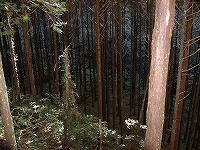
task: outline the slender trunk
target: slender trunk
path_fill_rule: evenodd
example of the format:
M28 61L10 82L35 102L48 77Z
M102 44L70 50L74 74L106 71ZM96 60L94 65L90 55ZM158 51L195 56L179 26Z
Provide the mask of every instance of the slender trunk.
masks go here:
M191 103L193 103L193 107L191 111L192 112L191 114L192 116L191 121L191 125L189 131L188 129L189 134L186 146L186 149L189 150L190 148L193 149L189 146L191 146L192 141L196 139L193 137L191 137L195 135L194 129L196 118L195 120L197 110L198 110L197 105L198 107L198 101L200 100L198 100L200 85L200 71L199 73L197 69L199 68L195 68L195 73L196 75L194 77L193 90L191 91L195 91L193 95L192 93L191 100L190 104ZM198 65L198 62L197 60L196 65ZM188 120L190 119L189 117ZM198 58L196 59L198 60ZM194 103L193 101L194 99ZM193 140L191 140L192 138Z
M14 98L16 93L16 95L18 104L19 102L20 104L20 94L19 79L18 73L17 62L17 57L15 51L14 39L14 35L13 34L9 35L9 42L11 57L12 68L13 76L12 75L14 88L13 90ZM10 15L8 14L10 13L7 13L8 17L7 15L7 23L8 23L7 25L9 30L13 31L13 28L11 24L11 19L12 19ZM15 99L12 100L15 102Z
M116 110L115 106L116 108L116 83L115 85L116 81L115 82L116 78L116 58L115 54L116 54L114 47L114 34L113 36L114 28L113 30L114 24L113 13L111 13L111 25L110 23L111 29L111 44L112 60L112 96L113 102L112 100L113 106L113 130L115 130L115 125L116 127L115 123L116 113L115 108ZM111 12L113 12L113 0L111 2Z
M81 28L82 42L82 51L83 65L83 92L84 106L84 111L85 115L87 114L86 107L87 106L85 94L86 94L86 76L85 61L85 38L84 27L83 8L83 1L81 4Z
M120 115L119 113L120 117L120 128L121 136L123 136L123 70L122 66L123 62L122 59L123 61L122 54L122 38L121 40L122 34L121 36L122 32L122 21L121 14L122 16L121 7L122 9L121 5L122 5L120 0L118 3L118 58L119 70L118 74L119 80L118 84L119 86L118 85L119 90L118 88L119 96L119 103ZM123 139L121 139L121 143L123 143Z
M181 38L181 43L179 59L178 75L177 80L177 84L176 95L174 113L173 118L173 122L171 134L171 148L172 150L176 150L177 149L179 145L178 145L180 137L179 138L180 132L181 122L182 114L184 107L184 100L186 93L187 76L187 72L186 70L188 69L189 57L188 59L190 49L189 46L191 35L187 34L185 38L185 29L186 15L187 11L182 11L184 12L183 15L182 29ZM188 10L187 9L188 2L185 0L184 5L184 10ZM184 49L184 43L186 37L187 43L185 51ZM187 27L187 32L188 32L188 28ZM191 30L190 33L191 34ZM184 58L186 59L183 59Z
M99 113L99 138L100 150L102 150L102 146L103 142L102 137L103 139L102 126L102 86L101 69L101 54L100 37L100 19L99 16L100 18L99 10L100 12L99 5L99 1L97 0L95 2L95 32L96 49L96 56L97 72L97 87L98 97Z
M58 59L59 55L58 57L59 54L58 51L59 53L57 39L57 35L56 31L53 31L53 35L54 47L54 53L55 57L54 55L55 63L55 72L56 80L52 82L55 82L56 81L55 85L56 83L56 94L59 94L60 92L60 88L59 83L60 85L59 72L59 64ZM55 22L55 15L53 18Z

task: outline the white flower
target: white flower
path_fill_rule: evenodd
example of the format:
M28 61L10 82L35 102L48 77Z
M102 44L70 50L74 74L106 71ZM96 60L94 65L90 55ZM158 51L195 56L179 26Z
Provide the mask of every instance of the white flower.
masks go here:
M125 121L126 125L127 123L127 128L130 129L134 126L137 126L138 122L138 120L134 120L129 118L126 120Z

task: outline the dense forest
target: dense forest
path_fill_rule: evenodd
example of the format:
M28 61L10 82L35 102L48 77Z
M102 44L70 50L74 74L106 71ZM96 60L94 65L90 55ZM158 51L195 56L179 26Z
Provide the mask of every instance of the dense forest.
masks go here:
M50 149L77 150L121 150L143 149L150 150L162 149L167 150L181 150L200 149L200 27L200 5L198 1L189 0L56 0L0 0L0 107L1 112L0 125L0 149L17 150L46 150Z

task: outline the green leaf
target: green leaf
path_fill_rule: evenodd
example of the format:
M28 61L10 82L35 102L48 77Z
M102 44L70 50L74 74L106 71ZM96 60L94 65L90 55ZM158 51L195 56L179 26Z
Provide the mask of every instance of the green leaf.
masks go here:
M57 32L58 33L62 33L62 31L55 23L53 26L53 30Z
M25 14L25 16L23 16L23 21L27 22L28 21L30 20L30 16L29 18L28 14Z
M23 4L21 6L22 9L26 8L26 6L27 5Z
M19 24L19 18L16 18L14 22L15 25Z

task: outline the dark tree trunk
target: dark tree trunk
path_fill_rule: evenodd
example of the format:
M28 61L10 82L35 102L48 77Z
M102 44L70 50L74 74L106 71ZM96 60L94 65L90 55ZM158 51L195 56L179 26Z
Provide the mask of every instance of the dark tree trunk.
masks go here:
M37 96L36 91L34 78L32 64L30 49L30 46L28 32L28 23L26 22L24 22L22 23L23 27L23 31L24 43L25 55L25 59L27 67L27 73L28 71L27 78L30 83L31 84L27 84L30 85L31 89L31 92L33 97L33 101L36 102L36 94ZM22 12L21 12L24 17L26 13L24 9L23 8ZM21 4L24 4L24 0L21 0Z
M37 77L38 79L39 90L42 97L44 96L43 93L43 87L42 72L42 64L41 66L42 61L43 61L45 60L41 59L40 44L39 34L40 34L39 30L38 17L39 17L37 11L36 11L34 16L35 20L34 18L35 23L33 27L34 32L33 32L35 47L36 56L37 68L38 72L36 74L39 76Z
M55 66L55 75L56 79L57 80L53 81L54 83L56 81L55 86L56 84L56 88L55 91L56 89L56 94L59 94L60 92L60 88L59 83L60 85L59 72L59 61L58 63L59 52L57 40L57 32L55 31L53 31L53 38L54 48L54 52ZM55 21L55 17L54 15L54 19Z
M116 108L116 52L114 48L114 34L113 36L114 32L113 34L114 30L113 31L114 24L113 13L111 13L111 25L110 23L111 29L111 44L112 60L112 96L113 102L112 100L113 106L113 130L115 130L116 126L115 128L116 124L115 126L116 111L115 108L116 110L115 106ZM113 12L113 0L111 2L111 12Z
M98 101L99 117L99 138L100 150L102 150L102 141L103 143L102 139L103 137L102 128L102 85L101 68L101 53L100 36L100 20L99 16L100 18L99 10L100 12L99 5L99 1L97 0L95 2L95 32L96 49L96 56L97 72L97 85Z
M180 138L180 132L182 113L184 109L184 100L186 93L187 75L188 66L189 62L189 53L190 49L189 42L190 44L191 35L191 31L188 31L188 30L192 30L188 28L187 27L187 32L186 37L185 36L185 24L186 18L187 8L188 2L185 0L184 5L184 9L182 27L181 39L181 43L179 59L178 75L177 80L177 85L176 94L175 105L174 109L173 122L171 136L171 148L172 150L176 150L177 149L179 145L178 145ZM184 46L185 46L184 44L185 38L188 43L188 47L187 45L185 49ZM190 34L188 33L189 32L190 32ZM186 59L183 59L184 58Z
M121 9L122 9L121 5L122 5L120 0L118 3L118 10L117 8L118 12L118 61L117 59L118 63L118 90L119 108L120 112L119 116L120 114L120 133L122 137L123 135L123 70L122 66L123 62L122 59L123 61L122 52L122 34L121 36L122 32L122 20L121 16L122 14ZM123 139L121 139L121 143L123 143Z

